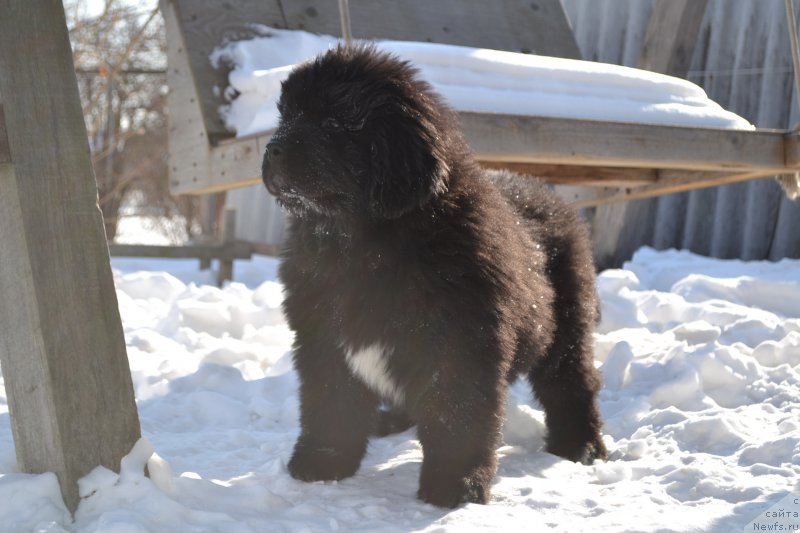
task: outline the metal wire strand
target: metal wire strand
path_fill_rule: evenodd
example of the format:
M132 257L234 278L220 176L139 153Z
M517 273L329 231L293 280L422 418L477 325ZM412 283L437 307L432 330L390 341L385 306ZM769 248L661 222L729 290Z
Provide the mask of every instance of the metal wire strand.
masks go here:
M351 46L352 38L350 22L349 4L348 0L339 0L339 8L341 27L342 36L347 46Z

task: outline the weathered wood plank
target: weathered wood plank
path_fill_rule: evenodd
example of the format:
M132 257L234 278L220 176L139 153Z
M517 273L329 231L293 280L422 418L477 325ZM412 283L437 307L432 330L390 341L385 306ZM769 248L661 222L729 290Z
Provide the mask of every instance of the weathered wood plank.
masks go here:
M2 100L2 96L0 94L0 164L10 162L10 157L7 134L6 134L4 113Z
M393 0L354 0L350 2L351 24L354 37L426 41L529 52L575 58L580 57L578 48L559 0L516 1L495 3L488 9L484 0L440 0L436 2L397 2ZM231 0L221 3L216 0L163 0L161 4L170 3L175 8L200 100L207 134L212 142L232 135L224 127L218 114L218 107L225 103L218 90L227 86L225 68L213 69L208 61L210 53L227 40L247 38L257 33L247 25L257 23L280 28L298 29L339 36L341 31L337 3L326 0L281 1L277 0Z
M23 2L0 0L0 92L4 100L5 122L11 163L0 164L0 351L19 469L23 472L56 472L67 507L74 511L79 501L76 481L99 464L118 471L120 460L141 436L125 346L86 135L74 72L63 8L60 1Z
M655 169L626 168L587 166L522 163L487 161L478 161L484 168L495 169L504 169L540 178L552 184L579 184L583 186L598 187L631 187L649 184L657 181L657 173Z
M529 117L495 114L482 114L463 112L460 116L466 137L479 160L576 165L721 171L733 169L773 171L779 173L795 167L786 164L784 133L780 131L764 130L750 131L581 120L545 117Z
M682 171L678 174L674 171L666 171L654 184L632 188L627 188L600 192L592 198L582 199L572 203L577 208L582 208L656 197L657 196L741 182L773 176L768 172L747 172L730 174L715 172L690 172Z
M223 3L216 0L161 0L162 12L166 13L168 5L173 9L177 26L167 29L170 41L176 34L174 29L178 27L178 32L185 44L183 50L188 60L187 64L191 71L191 77L202 113L204 129L209 141L214 142L219 139L231 137L232 133L225 128L217 109L225 103L220 91L228 86L226 68L215 69L211 66L209 56L214 49L227 41L252 37L257 33L249 25L256 23L277 27L286 27L279 0L227 0Z
M233 242L228 244L196 244L176 246L162 245L145 245L109 243L109 249L110 255L116 257L150 257L170 259L227 259L248 259L252 257L253 250L250 244L243 242Z
M223 224L222 228L223 238L223 246L232 246L235 242L236 209L226 209L223 215ZM221 287L225 281L230 281L233 277L233 257L225 257L220 260L217 276L217 285Z
M208 157L209 144L201 104L201 97L196 88L189 63L189 54L178 24L176 11L172 2L162 1L161 6L168 38L167 43L167 59L168 63L167 78L169 89L167 100L168 108L169 155L168 159L170 186L173 192L177 194L208 180Z
M639 68L683 78L686 77L692 57L701 23L709 0L656 0L645 36Z
M792 172L800 167L800 137L777 130L750 131L593 121L546 117L531 117L463 112L459 117L478 161L487 166L520 170L546 178L550 175L555 183L584 183L596 186L617 185L630 186L643 184L653 180L654 169L668 169L733 173L737 171L770 174ZM209 175L198 174L191 186L176 188L180 193L201 194L260 183L260 168L263 150L271 132L223 141L209 150Z
M784 155L786 166L789 168L797 168L800 164L800 134L796 131L786 133L785 138L785 142L784 147L785 151Z
M401 2L394 0L349 0L353 39L381 39L432 42L576 58L581 56L560 0L514 1L493 2L490 6L483 0L408 0ZM290 2L282 2L288 28L340 36L341 32L338 3L327 0L294 0Z

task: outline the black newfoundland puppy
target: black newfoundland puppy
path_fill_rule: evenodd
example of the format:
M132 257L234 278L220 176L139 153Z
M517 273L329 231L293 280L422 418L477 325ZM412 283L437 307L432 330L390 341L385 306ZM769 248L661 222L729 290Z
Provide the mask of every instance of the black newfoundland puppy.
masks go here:
M606 457L596 399L601 382L593 363L592 334L598 314L593 262L586 230L576 214L547 189L528 179L504 172L490 178L474 161L451 112L409 64L366 45L336 48L295 69L282 86L280 125L267 147L262 170L265 186L291 215L279 276L285 286L284 310L295 336L294 361L300 380L302 430L287 468L297 480L338 480L355 474L365 453L370 435L416 424L424 454L418 497L437 506L454 507L464 502L487 503L495 470L507 384L521 373L527 377L547 414L547 451L584 464ZM381 415L380 404L392 406Z

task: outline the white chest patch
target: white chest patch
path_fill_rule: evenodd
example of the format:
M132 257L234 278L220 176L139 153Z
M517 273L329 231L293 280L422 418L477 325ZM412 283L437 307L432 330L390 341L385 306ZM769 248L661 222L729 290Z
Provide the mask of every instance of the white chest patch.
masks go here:
M404 399L403 392L393 379L388 370L387 356L391 351L379 344L374 344L357 351L345 347L346 359L347 363L354 375L360 378L366 385L386 399L390 400L397 404L402 404Z

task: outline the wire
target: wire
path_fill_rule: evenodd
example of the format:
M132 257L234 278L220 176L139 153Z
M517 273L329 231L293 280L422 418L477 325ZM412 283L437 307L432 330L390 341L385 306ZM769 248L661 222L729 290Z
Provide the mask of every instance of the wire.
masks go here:
M339 0L339 7L340 17L342 36L347 46L350 46L352 39L350 23L350 16L349 9L348 0Z

